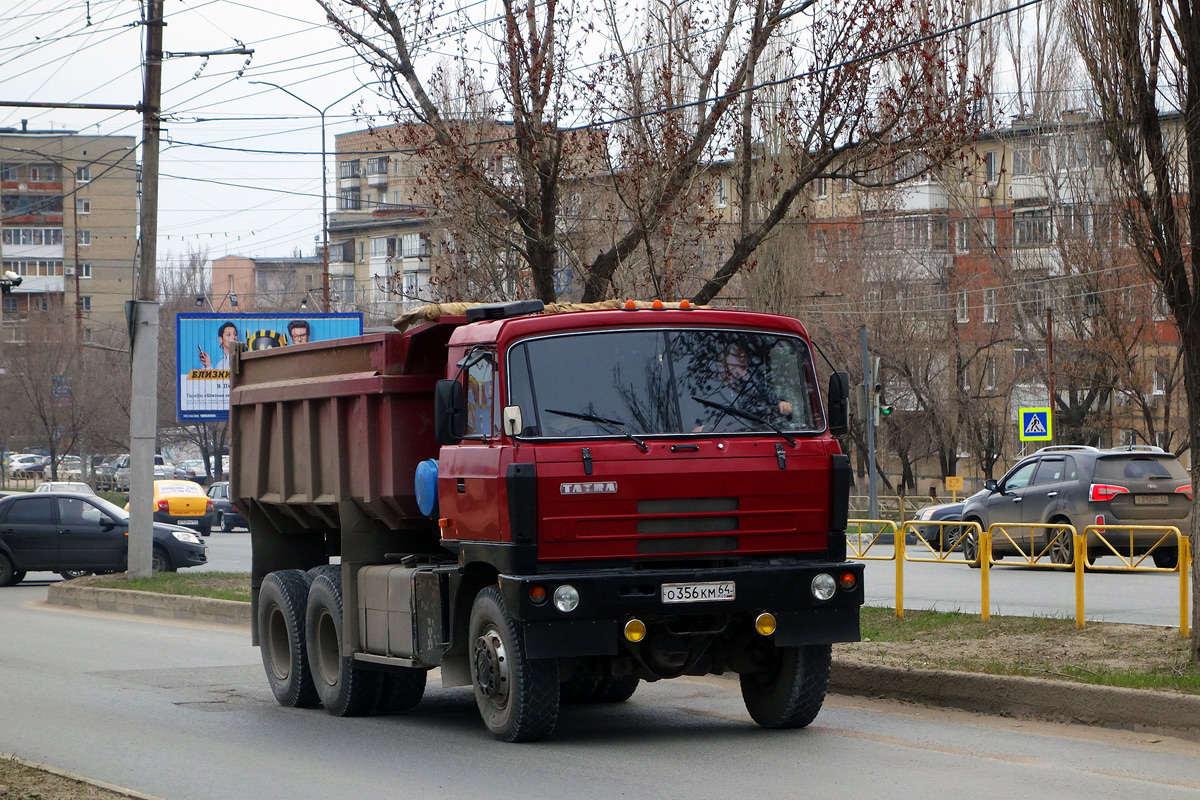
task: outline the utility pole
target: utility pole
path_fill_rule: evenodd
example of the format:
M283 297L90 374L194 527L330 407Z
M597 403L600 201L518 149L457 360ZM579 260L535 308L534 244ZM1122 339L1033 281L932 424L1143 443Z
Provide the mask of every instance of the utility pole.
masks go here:
M158 216L158 197L161 85L163 50L163 0L146 0L146 59L142 110L143 117L142 194L140 212L140 264L136 284L137 293L129 314L132 357L132 391L130 421L130 519L127 575L132 579L149 577L152 573L152 533L154 461L157 429L157 387L159 336L159 309L156 290L156 247Z
M1054 445L1053 432L1056 428L1052 423L1053 417L1056 413L1056 400L1054 376L1055 371L1053 341L1053 309L1048 305L1046 311L1047 346L1048 360L1048 385L1050 416L1050 428L1052 437L1049 444Z

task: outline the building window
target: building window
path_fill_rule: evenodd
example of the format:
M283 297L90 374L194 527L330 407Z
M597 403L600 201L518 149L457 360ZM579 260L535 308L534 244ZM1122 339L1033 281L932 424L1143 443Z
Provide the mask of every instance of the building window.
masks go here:
M419 291L419 273L412 271L402 273L402 292L404 297L408 299L418 299Z
M985 152L985 156L984 160L985 166L985 173L984 178L986 183L993 185L997 182L999 175L999 155L997 151L990 150Z
M92 311L92 297L85 295L80 297L81 307L82 312L88 313Z
M1013 246L1018 248L1023 247L1040 247L1050 244L1052 240L1053 229L1051 216L1048 209L1036 209L1016 212L1013 218Z
M379 157L372 157L367 159L367 175L387 175L388 156L381 156Z
M813 181L814 189L814 196L819 199L827 198L827 179L823 177L818 177Z
M85 215L90 214L91 208L90 199L77 198L76 203L76 213L78 214Z
M77 242L79 246L91 246L91 234L90 230L81 230L77 232L78 237Z
M4 245L17 246L37 246L46 245L51 246L63 244L62 228L4 228L0 240Z
M956 304L956 322L959 324L966 324L970 321L969 298L969 292L966 290L961 290L957 293Z
M404 234L402 241L402 256L406 258L423 258L429 256L429 240L425 234L417 233L412 234Z
M84 262L80 265L79 276L82 279L88 279L92 278L92 266L90 262Z
M998 360L993 356L988 356L985 360L984 364L983 381L983 389L988 390L994 390L998 384Z
M1153 374L1153 381L1152 394L1155 396L1161 396L1165 395L1167 381L1166 376L1161 370L1156 369Z
M360 210L361 206L361 194L359 189L355 188L351 189L344 189L340 190L339 199L339 210Z
M356 159L352 160L343 160L338 162L339 170L339 177L343 179L357 178L360 177L360 161Z
M85 166L76 167L75 175L77 183L86 183L91 181L91 175L90 166Z
M370 240L370 256L372 260L395 258L395 237L375 237Z
M56 165L40 164L35 164L30 166L30 182L54 182L59 180L59 174Z
M998 317L997 308L999 289L995 287L990 287L983 290L983 316L982 321L985 323L995 323Z
M727 181L725 178L721 178L716 181L715 187L716 191L716 207L722 209L726 208L728 204Z
M838 191L839 195L850 195L852 188L852 179L845 177L836 179L838 180Z
M3 295L3 310L5 314L14 314L18 312L18 298L11 295Z
M1154 435L1155 445L1163 450L1167 450L1165 432L1161 431L1156 431Z

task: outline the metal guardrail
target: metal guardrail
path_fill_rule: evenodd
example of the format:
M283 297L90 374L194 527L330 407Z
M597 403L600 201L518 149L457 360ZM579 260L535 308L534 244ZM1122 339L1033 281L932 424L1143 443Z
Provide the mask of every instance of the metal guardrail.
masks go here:
M1074 571L1076 628L1085 628L1085 572L1150 572L1179 574L1179 636L1189 637L1189 579L1192 557L1189 539L1173 526L1088 526L1081 534L1070 524L995 523L985 530L978 523L957 521L905 521L898 527L892 520L849 519L847 529L848 551L855 560L895 561L896 576L895 616L904 617L904 562L957 564L980 569L981 620L990 619L990 569L1005 557L1015 559L1019 566ZM1147 558L1153 561L1154 553L1175 549L1175 566L1146 566ZM1121 559L1121 566L1092 565L1088 557L1092 550ZM889 533L894 547L889 554L870 552ZM1153 544L1138 543L1137 533L1161 534ZM1128 532L1128 539L1115 544L1112 531ZM996 557L994 544L1001 541L1003 550L1011 551ZM916 541L911 551L906 541L911 535ZM1122 549L1127 543L1128 554Z

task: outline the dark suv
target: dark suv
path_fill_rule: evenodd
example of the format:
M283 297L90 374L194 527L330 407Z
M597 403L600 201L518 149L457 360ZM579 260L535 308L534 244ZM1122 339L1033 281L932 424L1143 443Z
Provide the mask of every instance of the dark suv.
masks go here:
M1068 445L1043 448L1016 464L1002 479L985 482L986 491L966 499L962 519L977 522L986 530L992 523L1071 524L1081 533L1088 525L1174 525L1186 536L1190 526L1192 503L1192 480L1175 455L1156 447L1134 445L1104 450L1088 446ZM1049 543L1049 555L1053 563L1073 563L1073 543L1068 535L1058 536L1054 528L1014 528L1007 532L1013 541L1001 536L993 538L993 556L1017 554L1016 541L1026 553L1041 554ZM1131 532L1114 529L1108 539L1123 555L1145 554L1162 536L1161 532ZM1151 552L1155 566L1173 569L1179 556L1174 542L1165 542ZM1092 533L1087 542L1089 562L1105 554L1109 549ZM974 562L979 549L973 533L968 533L963 542L964 557Z

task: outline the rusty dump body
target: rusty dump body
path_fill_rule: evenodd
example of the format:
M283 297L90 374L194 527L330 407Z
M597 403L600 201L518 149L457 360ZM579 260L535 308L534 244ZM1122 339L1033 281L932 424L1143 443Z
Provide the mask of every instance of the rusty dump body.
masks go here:
M850 467L830 431L807 335L796 319L716 310L613 310L531 315L523 307L494 318L445 314L407 329L239 354L232 367L230 494L251 529L253 632L277 698L286 705L304 705L304 661L331 652L310 629L306 654L294 652L308 589L308 621L339 617L333 649L346 663L316 684L326 708L360 709L340 687L358 670L391 675L440 667L443 686L474 684L482 716L494 735L510 741L545 736L554 716L524 709L507 687L518 659L540 664L519 692L545 699L544 680L572 686L635 686L637 681L724 672L769 676L772 684L743 690L756 721L772 726L801 726L816 713L828 679L828 644L857 639L863 566L846 562L845 530ZM801 695L773 682L804 681ZM326 570L332 556L341 556L336 578ZM521 641L505 641L509 623Z

